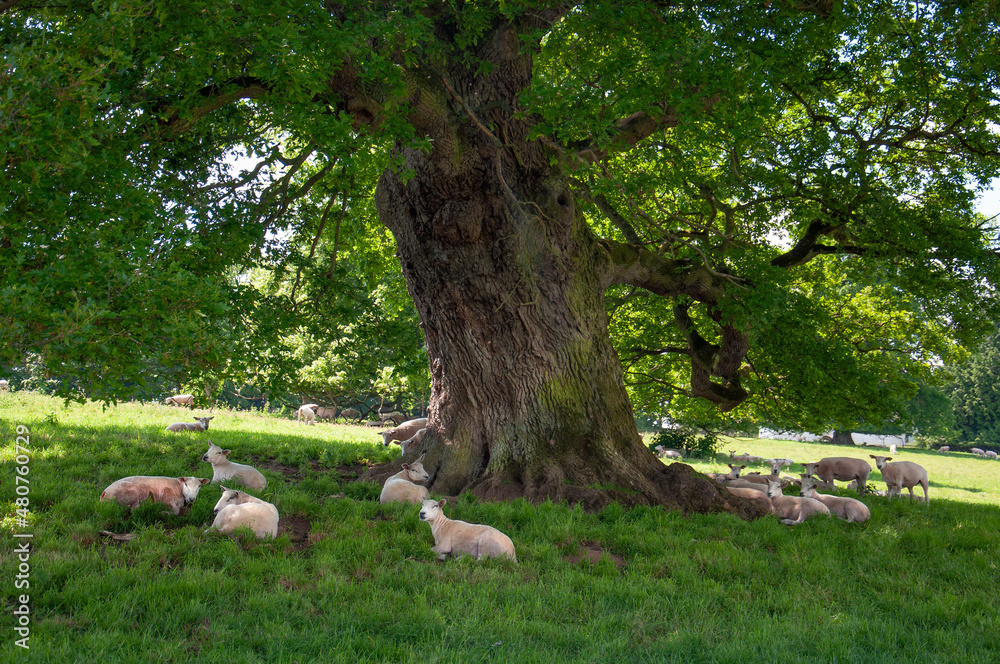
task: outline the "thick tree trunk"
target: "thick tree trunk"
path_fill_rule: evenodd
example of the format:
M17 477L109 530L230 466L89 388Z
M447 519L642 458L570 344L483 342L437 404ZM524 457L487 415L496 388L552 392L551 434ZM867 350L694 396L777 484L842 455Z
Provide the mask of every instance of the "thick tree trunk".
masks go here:
M432 490L449 496L468 489L483 497L568 500L598 507L613 499L630 503L662 504L694 511L734 511L755 516L757 511L679 463L667 468L641 443L624 386L622 368L608 336L603 298L612 264L606 247L595 238L544 146L527 138L531 127L511 113L530 76L530 57L524 54L513 33L500 30L481 55L495 64L488 77L455 70L440 88L420 88L412 100L415 121L433 140L429 152L400 147L403 169L385 171L377 187L376 202L381 221L393 232L407 286L419 312L431 363L432 385L425 464L432 476ZM393 470L381 467L368 476L380 480Z

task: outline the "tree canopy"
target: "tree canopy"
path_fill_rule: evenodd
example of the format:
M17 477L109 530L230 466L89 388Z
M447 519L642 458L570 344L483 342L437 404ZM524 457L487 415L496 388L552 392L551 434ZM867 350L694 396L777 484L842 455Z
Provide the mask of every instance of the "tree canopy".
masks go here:
M11 0L0 5L0 127L5 151L0 199L0 361L11 365L36 352L53 374L72 375L87 393L100 398L124 397L154 369L185 382L224 377L279 383L316 356L288 341L292 329L323 345L358 323L361 308L399 300L372 294L400 260L427 340L438 401L493 370L448 374L450 358L466 355L436 323L443 309L464 317L462 299L491 289L478 286L446 302L435 298L468 286L461 275L501 269L512 233L521 239L512 262L532 266L481 309L499 311L517 297L516 321L557 283L574 283L565 300L574 308L593 292L607 305L593 325L609 329L632 400L645 411L708 411L806 429L894 420L935 368L990 331L998 312L997 224L974 213L975 196L1000 172L1000 54L996 3L799 0L765 2L628 0L612 2L409 0L193 2ZM467 266L431 282L420 260L456 260L460 247L493 242ZM405 335L407 348L420 347L420 334L376 326L378 336ZM515 335L540 339L534 316ZM256 269L272 274L270 286L249 277ZM556 306L538 314L563 319ZM529 240L536 228L549 240Z

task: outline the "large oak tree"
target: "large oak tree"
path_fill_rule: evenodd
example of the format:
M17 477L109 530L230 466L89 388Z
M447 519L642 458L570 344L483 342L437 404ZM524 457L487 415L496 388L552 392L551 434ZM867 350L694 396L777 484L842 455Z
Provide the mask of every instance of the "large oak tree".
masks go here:
M608 495L693 508L718 508L722 502L708 486L667 470L640 445L621 367L667 402L703 402L722 412L749 412L804 425L849 418L856 409L869 421L887 417L921 372L982 331L997 309L995 227L971 212L977 191L998 172L997 17L994 2L682 1L288 1L221 2L10 0L2 6L4 190L0 195L4 346L8 358L33 350L92 389L140 379L149 361L187 376L206 366L257 371L255 350L280 337L283 312L299 312L294 294L263 299L236 275L254 265L293 270L303 289L335 288L341 226L362 218L368 201L389 230L424 332L432 379L427 461L438 492L599 500ZM232 163L237 154L252 161L243 171ZM280 365L280 351L259 354Z

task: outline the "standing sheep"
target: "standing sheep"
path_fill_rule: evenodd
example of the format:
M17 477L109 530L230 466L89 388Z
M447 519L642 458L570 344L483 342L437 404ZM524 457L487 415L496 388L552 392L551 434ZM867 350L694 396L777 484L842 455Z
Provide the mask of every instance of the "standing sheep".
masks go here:
M314 409L316 420L320 421L325 420L331 423L333 422L337 414L338 410L336 407L317 407Z
M412 464L402 464L402 470L387 479L381 492L379 500L381 504L393 502L404 502L418 504L429 498L429 493L426 487L416 483L419 482L426 482L431 478L422 465L423 454Z
M213 467L213 474L212 483L232 479L240 480L245 486L260 490L266 488L266 479L261 473L251 466L232 462L227 458L232 450L223 449L209 441L208 451L202 456L202 461L210 463Z
M923 489L925 502L929 502L928 491L929 483L926 469L916 463L908 461L901 461L890 464L892 457L870 455L875 461L877 467L881 472L883 480L886 484L888 496L891 500L895 495L900 495L903 488L907 488L911 499L914 497L913 486L920 485Z
M774 511L784 525L796 525L800 524L810 517L818 514L830 516L830 511L827 506L817 500L805 497L783 496L780 482L772 481L767 488L767 496L771 499Z
M987 456L986 455L984 450L976 447L970 449L970 453L976 456L983 457Z
M490 526L448 519L444 514L442 508L446 501L423 500L418 519L429 523L435 543L432 549L443 562L449 554L454 556L465 553L477 559L507 557L516 562L515 548L510 538L500 531Z
M950 446L942 446L937 449L937 453L942 453L951 451L950 450Z
M817 475L821 479L828 482L835 480L845 481L858 480L858 491L860 495L864 494L868 477L871 471L870 465L862 459L850 457L826 457L817 462L805 464L806 474L810 476Z
M277 536L279 519L278 511L274 505L241 491L230 489L222 486L223 493L214 509L216 516L208 530L215 529L230 535L238 528L249 527L259 539L263 539L269 536L273 538Z
M207 431L209 427L209 421L215 418L211 415L210 417L194 418L195 422L193 423L174 423L166 427L166 431L174 432L185 431Z
M985 457L990 459L997 460L1000 456L997 452L989 450L985 451Z
M352 408L343 409L340 413L340 416L347 420L351 420L355 421L360 420L361 414L357 409Z
M189 394L184 394L182 395L174 395L166 398L164 402L165 405L190 406L194 406L194 396Z
M417 418L405 422L395 428L389 429L381 433L385 447L394 441L403 441L407 440L416 434L421 428L426 428L427 422L427 418Z
M134 510L140 504L147 499L167 505L174 515L178 515L181 509L195 501L201 487L209 482L208 478L149 476L131 476L114 481L101 493L100 500L115 500L120 504Z
M307 425L315 425L315 412L311 406L313 405L302 405L296 411L296 420Z
M855 522L859 523L867 521L871 516L869 508L863 503L856 499L845 497L821 494L816 491L817 480L809 478L802 480L801 494L803 497L815 499L825 504L833 515L850 522Z

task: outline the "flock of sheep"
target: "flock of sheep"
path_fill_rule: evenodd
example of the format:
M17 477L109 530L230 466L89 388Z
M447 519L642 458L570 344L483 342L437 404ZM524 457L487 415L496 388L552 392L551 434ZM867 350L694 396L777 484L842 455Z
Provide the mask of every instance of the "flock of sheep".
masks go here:
M726 474L710 473L711 478L726 487L731 493L760 503L787 525L796 525L815 515L835 516L850 522L864 522L870 518L870 510L862 501L852 498L820 493L816 489L835 490L834 480L850 482L847 488L864 495L871 467L866 460L850 457L829 457L803 464L805 471L797 478L780 475L781 469L794 463L791 459L769 459L731 452L730 459L744 463L739 465L729 464L730 472ZM925 502L929 502L927 472L921 465L908 461L891 462L892 456L868 455L873 459L887 487L886 494L890 499L901 494L904 487L914 499L913 487L920 486L923 490ZM772 471L768 476L753 472L741 477L740 473L748 463L767 463ZM781 489L793 484L800 487L800 496L785 496Z
M444 500L432 500L426 487L420 483L429 481L430 477L422 465L423 454L415 462L402 465L402 470L386 480L380 495L380 504L397 502L420 504L419 518L429 524L435 544L432 549L442 561L449 555L469 554L477 559L503 557L516 561L514 545L508 536L490 526L448 519L443 512ZM208 441L209 447L201 460L213 466L213 479L189 477L133 476L116 480L101 493L100 500L114 500L132 510L148 499L163 504L175 515L195 501L202 486L210 482L241 482L245 488L263 490L267 484L264 476L252 466L229 461L229 452ZM205 530L217 530L231 536L240 528L248 528L259 538L275 538L278 532L279 514L275 506L244 491L228 488L220 484L223 492L214 509L214 522ZM397 440L405 453L422 440L426 432L426 417L402 422L397 426L382 433L384 446ZM193 423L177 422L165 428L171 432L206 432L213 417L195 417ZM296 411L297 420L309 423L325 411L314 404L306 404ZM193 405L192 395L177 395L168 398L165 402L178 405Z

